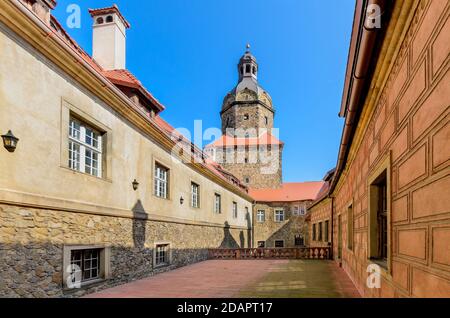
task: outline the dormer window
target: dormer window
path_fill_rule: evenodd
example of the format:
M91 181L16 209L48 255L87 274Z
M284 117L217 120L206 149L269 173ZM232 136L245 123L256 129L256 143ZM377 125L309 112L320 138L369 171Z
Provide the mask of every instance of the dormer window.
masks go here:
M97 20L97 24L103 24L104 22L104 21L103 17L98 17L100 18L97 18L96 22Z
M106 21L108 23L112 23L113 21L113 16L107 16Z

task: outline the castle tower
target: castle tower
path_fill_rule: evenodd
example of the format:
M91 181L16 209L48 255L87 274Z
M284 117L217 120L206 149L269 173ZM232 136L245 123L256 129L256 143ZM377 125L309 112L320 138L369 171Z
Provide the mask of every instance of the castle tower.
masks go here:
M252 189L273 188L280 188L282 183L282 157L283 143L273 135L274 116L275 112L270 95L258 84L258 73L259 69L257 61L250 51L249 44L245 53L241 58L238 65L238 82L234 89L225 96L221 113L223 137L206 147L205 151L217 162Z
M238 66L238 72L239 78L238 83L234 89L226 95L223 104L221 113L222 125L222 130L224 134L244 137L242 130L249 130L250 137L255 137L273 128L274 112L271 96L260 86L257 79L259 70L256 58L251 54L249 45L247 45L247 50L240 60Z

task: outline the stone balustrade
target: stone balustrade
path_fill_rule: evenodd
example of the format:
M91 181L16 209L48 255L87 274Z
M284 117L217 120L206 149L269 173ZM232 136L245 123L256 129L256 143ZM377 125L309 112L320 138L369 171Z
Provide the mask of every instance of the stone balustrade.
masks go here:
M257 259L307 259L326 260L331 259L331 251L330 247L303 247L299 248L251 248L241 249L237 248L229 249L209 249L209 259L237 260L242 259L242 260Z

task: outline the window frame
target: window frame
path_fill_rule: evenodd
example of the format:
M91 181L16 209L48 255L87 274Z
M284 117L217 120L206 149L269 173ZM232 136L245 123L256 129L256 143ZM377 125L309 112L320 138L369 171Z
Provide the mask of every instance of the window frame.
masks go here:
M99 180L110 183L112 182L111 175L112 177L112 144L113 138L112 129L96 119L94 115L91 115L91 109L85 109L86 107L79 108L75 106L77 103L73 102L67 98L61 98L61 119L60 160L60 168L72 174L79 174ZM72 169L69 166L69 153L68 146L70 121L71 116L85 123L102 134L102 148L103 154L101 162L102 168L102 176L101 178Z
M318 237L317 241L321 242L322 240L323 242L323 222L319 222L318 225Z
M265 210L257 210L256 217L257 223L265 223L266 219L266 217ZM261 214L262 216L262 222L259 217L260 217Z
M69 115L67 147L68 155L68 168L71 170L98 178L103 178L103 164L104 152L103 137L104 133L95 126L73 114ZM87 165L87 160L89 151L91 154L91 165ZM76 155L77 159L73 159L73 154L76 154L75 149L76 145L78 148L78 155ZM90 135L86 132L91 131L92 135L98 138L87 137ZM87 143L88 138L92 140L92 144ZM78 129L75 129L74 125L78 125ZM98 166L94 167L94 162L96 162ZM94 159L94 155L97 155L97 160ZM94 146L94 141L96 142L97 146ZM77 134L72 133L76 130ZM95 169L97 173L93 173Z
M282 223L286 221L286 217L284 208L278 208L274 209L274 221L277 223ZM279 212L283 212L280 214L278 215L282 215L282 220L277 217L277 213Z
M237 219L238 217L238 206L237 202L233 201L232 204L232 215L234 219Z
M162 164L158 161L155 161L154 165L153 174L153 192L154 196L160 199L170 200L170 168ZM162 178L158 172L158 170L165 172L165 180ZM162 193L162 189L164 189L166 193Z
M368 234L369 232L367 243L368 251L367 255L369 262L375 263L381 267L382 273L391 276L392 270L392 250L391 246L392 242L392 234L391 236L392 224L391 216L392 196L391 192L392 182L391 157L391 152L389 152L373 171L369 175L367 183L368 189ZM387 231L387 258L385 261L377 258L378 243L377 240L377 222L378 200L378 188L377 184L379 179L385 172L386 184L386 199L387 207L386 205Z
M274 240L274 248L285 248L285 240ZM277 245L277 242L282 242L282 245L284 246L279 247L275 246Z
M191 207L196 209L200 209L201 206L200 201L200 185L192 181L191 182ZM197 190L197 192L195 194L194 189L195 187Z
M257 248L266 248L266 241L258 241L257 244ZM259 246L262 245L264 246Z
M349 251L353 251L354 247L354 217L353 200L347 207L347 248Z
M330 240L329 229L330 229L329 225L330 221L329 220L325 220L324 223L324 242L329 242Z
M166 241L163 241L159 242L155 242L153 248L153 268L160 268L170 266L172 263L172 246L171 242ZM158 254L158 248L163 246L168 248L165 252L165 256L166 262L157 262L160 258Z
M215 193L214 196L214 213L217 214L222 214L222 198L221 194L217 193Z
M85 280L81 280L81 289L91 285L102 282L110 278L111 274L111 247L104 245L64 245L63 250L63 286L64 290L70 291L79 289L71 289L67 284L70 274L67 270L72 263L72 252L76 251L99 250L99 258L98 262L99 270L98 277L93 279Z
M317 233L317 225L315 222L312 226L312 240L315 241L316 241Z

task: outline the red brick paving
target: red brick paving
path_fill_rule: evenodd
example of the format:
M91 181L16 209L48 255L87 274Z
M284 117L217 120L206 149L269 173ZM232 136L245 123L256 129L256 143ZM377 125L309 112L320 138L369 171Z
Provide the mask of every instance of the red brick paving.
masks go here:
M212 260L188 266L134 282L112 288L87 296L89 298L228 298L239 297L240 292L246 289L251 290L266 278L268 274L276 272L288 267L289 260L241 260L237 261L229 260ZM325 267L335 280L336 289L351 297L359 297L359 294L344 271L330 261Z

